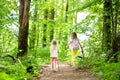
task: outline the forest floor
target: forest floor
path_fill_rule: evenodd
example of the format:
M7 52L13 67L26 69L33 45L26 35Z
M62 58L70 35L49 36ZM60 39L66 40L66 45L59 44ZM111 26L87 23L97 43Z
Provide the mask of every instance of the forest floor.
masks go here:
M59 71L55 72L51 71L51 69L50 64L48 64L44 66L40 69L40 75L34 80L98 80L97 77L94 76L94 72L93 74L90 70L86 69L74 69L76 68L71 66L65 62L59 62Z

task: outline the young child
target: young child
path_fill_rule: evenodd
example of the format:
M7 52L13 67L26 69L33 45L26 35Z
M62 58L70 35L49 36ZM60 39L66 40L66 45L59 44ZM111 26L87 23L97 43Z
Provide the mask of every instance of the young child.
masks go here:
M78 37L77 39L77 35L74 31L71 35L71 39L68 43L69 48L71 52L72 58L72 65L75 66L75 61L76 55L78 51L79 47L81 47L82 55L83 53L83 49L81 44L80 43Z
M58 44L56 40L53 40L50 47L50 51L51 63L51 67L52 71L57 71L57 60L59 49Z

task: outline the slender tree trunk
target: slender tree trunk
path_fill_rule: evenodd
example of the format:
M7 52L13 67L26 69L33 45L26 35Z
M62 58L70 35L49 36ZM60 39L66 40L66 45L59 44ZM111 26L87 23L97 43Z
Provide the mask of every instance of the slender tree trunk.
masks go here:
M73 12L73 25L77 24L77 12L75 12L77 11ZM77 3L76 4L76 0L73 0L73 8L72 6L73 10L74 10ZM77 30L77 27L75 27L75 30Z
M68 13L67 15L69 5L68 4L68 0L67 0L66 7L66 11L65 18L65 22L68 22Z
M46 35L47 29L47 25L48 13L48 9L45 9L44 14L44 18L45 22L43 26L43 47L46 47L46 40L47 42Z
M18 58L20 56L27 56L27 52L28 44L27 45L28 39L28 35L29 21L29 14L30 4L30 0L18 0L20 1L19 12L19 23L20 25L19 30L18 43L18 47L19 53L17 54Z
M32 25L31 30L30 43L30 49L33 49L33 51L35 47L36 35L36 30L37 32L36 26L37 28L36 23L35 24L34 22L36 22L37 18L38 9L37 11L36 7L38 6L35 5L34 15L33 18L33 27Z
M112 10L112 33L113 41L115 37L116 39L117 26L118 18L118 14L119 4L119 0L116 0L111 3L113 3L112 7L113 5Z
M117 28L118 16L119 2L119 0L114 0L116 1L113 1L112 15L112 49L113 51L111 55L113 56L113 57L112 61L117 62L118 62L118 58L117 55L118 57L117 51L119 50L118 46L119 47L118 45L119 43L118 39L119 41L118 37L120 36L117 36Z
M1 29L0 30L0 38L1 36L0 41L0 53L2 53L3 48L2 47L3 43L2 40Z
M50 41L52 41L54 37L54 27L55 26L51 25L50 37ZM55 13L54 9L55 8L51 9L51 14L50 19L53 20L54 20Z

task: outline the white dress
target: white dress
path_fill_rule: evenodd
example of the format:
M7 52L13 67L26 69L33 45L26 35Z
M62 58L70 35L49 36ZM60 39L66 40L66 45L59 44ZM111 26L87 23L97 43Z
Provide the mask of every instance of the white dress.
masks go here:
M58 47L55 48L55 49L50 52L50 57L58 57ZM52 47L53 46L49 47L52 48Z

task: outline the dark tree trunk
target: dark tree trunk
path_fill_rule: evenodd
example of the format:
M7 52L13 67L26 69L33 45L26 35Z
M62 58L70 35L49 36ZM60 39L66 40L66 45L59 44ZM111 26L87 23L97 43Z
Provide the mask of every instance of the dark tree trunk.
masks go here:
M106 52L110 51L109 53L111 53L111 14L112 2L111 0L105 0L104 3L104 8L103 21L103 51L108 51ZM106 61L108 61L110 57L110 54L106 54L108 55L106 59Z
M46 47L46 39L47 41L46 37L47 25L48 13L48 9L45 9L44 14L44 19L45 21L43 27L43 47Z
M107 56L106 61L118 62L118 61L117 54L118 56L117 52L119 48L118 47L118 38L120 37L116 36L117 34L117 24L118 20L117 22L118 18L118 12L119 4L119 0L114 0L116 1L110 0L105 0L104 7L105 12L104 15L104 20L103 29L103 33L104 43L107 51L111 50L110 51Z
M112 44L112 48L113 52L110 54L109 55L109 60L113 62L118 62L118 53L117 53L120 49L119 50L120 45L119 47L120 41L119 43L120 39L120 35L118 36L113 40Z
M103 42L104 46L103 44L103 49L108 50L106 51L110 50L111 46L111 8L112 4L111 6L112 2L111 0L105 0L104 3L104 11L103 20L104 18L103 23Z
M28 35L29 21L29 14L30 4L30 0L18 0L20 1L19 12L19 23L20 25L19 30L18 43L18 47L19 53L17 54L18 58L20 56L26 56L27 54L27 50L28 46L27 41L28 43Z
M49 26L51 27L50 36L50 41L52 41L54 37L54 26L53 25ZM54 9L55 8L51 9L51 14L50 19L53 20L54 20L54 17L55 13ZM53 22L53 21L52 20L52 22Z
M67 0L66 7L66 11L65 18L65 22L68 22L68 15L67 14L69 5L68 4L68 0Z
M118 56L117 51L119 51L119 45L118 47L119 41L119 39L118 39L120 36L117 36L117 27L118 23L117 25L118 19L118 14L119 4L119 0L114 0L116 1L113 1L112 16L112 51L113 51L111 55L112 55L113 58L112 61L117 62L118 62Z

